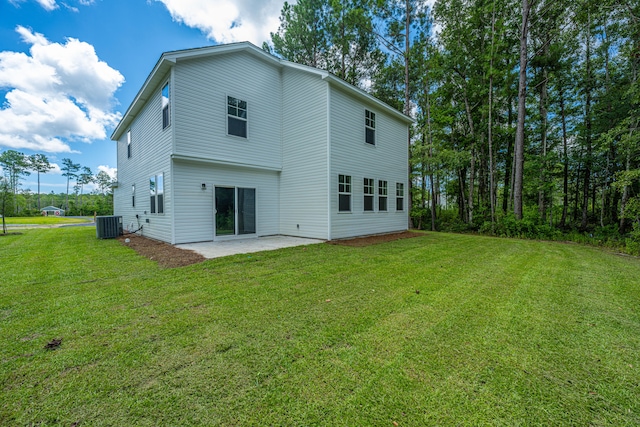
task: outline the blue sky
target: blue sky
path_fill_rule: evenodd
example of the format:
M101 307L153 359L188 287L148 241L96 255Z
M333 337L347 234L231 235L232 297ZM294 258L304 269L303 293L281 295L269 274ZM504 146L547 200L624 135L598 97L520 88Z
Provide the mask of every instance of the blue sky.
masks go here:
M40 153L47 155L51 163L60 166L62 158L69 158L96 173L103 170L113 173L116 167L116 145L108 138L140 88L162 52L246 40L260 46L278 26L278 16L285 0L0 0L0 150L13 149L27 154ZM57 168L41 177L41 192L66 192L66 181ZM22 189L38 190L34 174L23 180Z

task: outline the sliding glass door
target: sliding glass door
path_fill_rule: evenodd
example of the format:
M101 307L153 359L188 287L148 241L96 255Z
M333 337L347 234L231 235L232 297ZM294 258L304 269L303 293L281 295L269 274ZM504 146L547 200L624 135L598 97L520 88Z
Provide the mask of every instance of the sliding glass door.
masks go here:
M244 235L256 233L256 212L255 189L251 188L227 187L215 187L215 215L216 237L223 236Z

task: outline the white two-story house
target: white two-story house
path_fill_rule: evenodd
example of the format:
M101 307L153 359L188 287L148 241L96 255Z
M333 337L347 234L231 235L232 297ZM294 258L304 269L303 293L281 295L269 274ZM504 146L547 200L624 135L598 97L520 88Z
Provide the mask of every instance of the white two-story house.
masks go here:
M248 42L163 53L111 137L117 144L118 179L114 193L114 214L122 216L125 229L141 229L142 235L174 244L255 236L286 235L330 240L365 235L406 230L408 222L408 129L413 120L363 91L324 71L278 59Z

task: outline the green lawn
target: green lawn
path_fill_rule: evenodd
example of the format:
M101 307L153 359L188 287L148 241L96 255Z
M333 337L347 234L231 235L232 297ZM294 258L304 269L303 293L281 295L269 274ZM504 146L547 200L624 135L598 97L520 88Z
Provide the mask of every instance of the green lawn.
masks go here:
M407 426L452 425L632 426L640 424L640 260L577 245L434 233L415 238L361 248L322 244L225 258L177 269L163 269L113 240L97 240L93 228L27 230L21 235L0 237L0 425L158 426L245 425ZM43 348L53 338L63 338L56 351Z
M6 217L5 220L7 225L49 225L68 224L88 222L89 221L93 221L93 217L75 218L62 217L50 216L38 216L36 217ZM0 218L0 226L2 220Z

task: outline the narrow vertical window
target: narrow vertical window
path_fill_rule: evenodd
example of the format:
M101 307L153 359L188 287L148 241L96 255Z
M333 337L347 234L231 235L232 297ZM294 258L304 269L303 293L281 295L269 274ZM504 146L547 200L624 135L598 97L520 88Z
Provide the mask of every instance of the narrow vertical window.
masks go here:
M399 211L403 211L404 209L404 184L402 183L396 183L396 210Z
M339 212L351 212L351 176L343 175L338 175L338 202Z
M375 145L375 138L376 118L374 113L368 110L365 110L365 140L367 144Z
M132 207L135 207L135 184L133 184L132 187Z
M247 102L233 97L227 96L227 117L228 121L227 126L227 134L247 138Z
M374 211L374 179L364 178L364 211Z
M166 83L162 90L162 119L163 129L167 128L170 124L170 109L169 111L170 105L170 90L169 83Z
M127 133L127 158L131 158L131 130L128 130Z
M160 214L164 213L164 178L163 174L156 175L156 187L157 209L157 213Z
M378 210L381 211L387 211L387 196L388 194L387 181L379 180L378 185Z
M149 181L150 195L150 213L152 214L156 213L156 178L155 176L151 176Z

